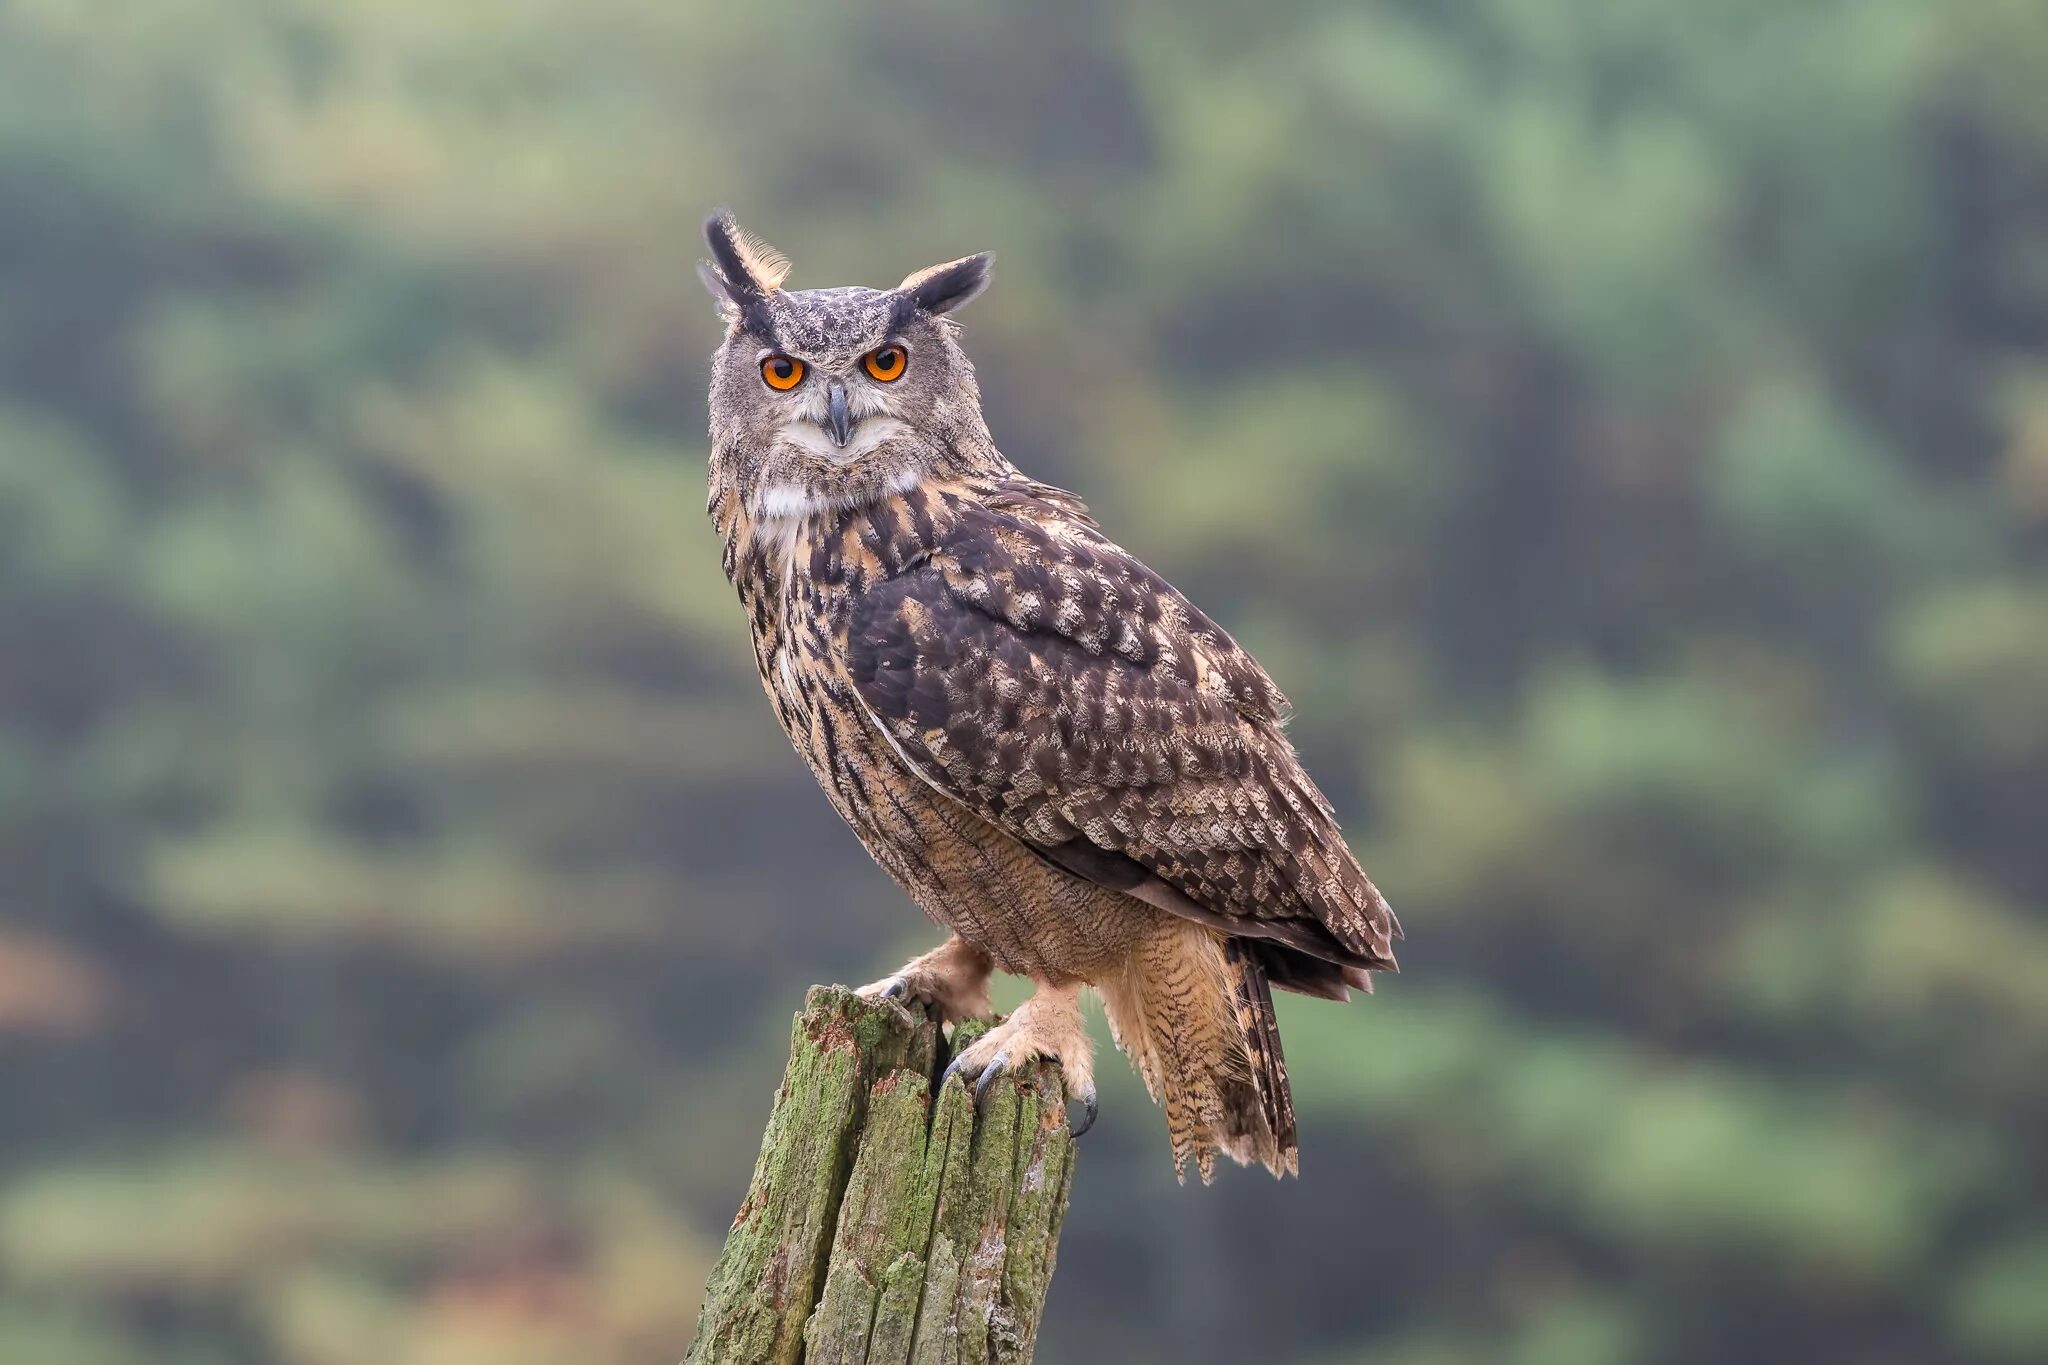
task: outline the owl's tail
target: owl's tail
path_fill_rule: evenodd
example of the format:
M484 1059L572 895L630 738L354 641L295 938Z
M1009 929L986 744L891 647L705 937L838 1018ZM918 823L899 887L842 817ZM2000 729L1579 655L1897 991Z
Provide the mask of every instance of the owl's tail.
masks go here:
M1134 948L1119 973L1098 983L1117 1044L1134 1063L1153 1098L1165 1109L1177 1175L1191 1158L1205 1184L1212 1176L1216 1152L1242 1164L1260 1163L1277 1176L1298 1171L1296 1124L1269 984L1259 960L1239 942L1203 925L1174 916L1161 916L1152 933Z

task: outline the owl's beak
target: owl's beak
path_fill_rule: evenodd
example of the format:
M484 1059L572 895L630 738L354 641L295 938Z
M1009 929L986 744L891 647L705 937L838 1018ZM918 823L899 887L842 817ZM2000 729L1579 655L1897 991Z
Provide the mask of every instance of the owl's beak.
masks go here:
M845 447L851 438L852 424L848 403L846 388L842 381L835 379L828 384L828 408L825 425L836 446Z

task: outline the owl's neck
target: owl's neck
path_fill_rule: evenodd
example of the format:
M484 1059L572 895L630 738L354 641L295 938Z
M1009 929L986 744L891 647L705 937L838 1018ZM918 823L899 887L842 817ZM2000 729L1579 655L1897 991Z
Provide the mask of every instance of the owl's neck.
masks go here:
M929 511L945 501L939 490L962 490L1016 476L1017 470L989 443L947 448L944 457L921 465L900 464L892 469L849 469L833 480L795 479L768 474L742 450L718 449L712 458L709 510L724 543L724 569L744 597L785 586L812 569L848 561L834 558L852 526L862 526L871 541L888 525L898 528L891 534L913 540L937 534ZM919 508L919 514L898 525L901 511Z
M896 575L931 551L951 529L959 504L977 499L994 484L1017 476L1014 467L997 455L998 463L981 463L960 471L900 471L866 496L846 497L788 483L754 485L712 478L710 516L725 544L724 571L760 629L792 593L807 583L828 589L867 585Z

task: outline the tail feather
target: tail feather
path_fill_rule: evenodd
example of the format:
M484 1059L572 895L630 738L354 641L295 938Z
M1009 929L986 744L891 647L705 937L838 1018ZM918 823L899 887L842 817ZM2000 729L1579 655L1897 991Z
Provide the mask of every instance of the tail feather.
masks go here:
M1154 933L1134 948L1120 973L1098 983L1117 1043L1135 1065L1152 1096L1165 1110L1177 1175L1191 1159L1205 1184L1211 1177L1218 1151L1241 1164L1261 1163L1277 1176L1298 1170L1294 1115L1268 980L1255 954L1211 928L1172 916L1162 916Z
M1249 953L1263 972L1270 987L1328 1000L1347 1001L1353 988L1371 995L1373 988L1371 969L1360 965L1337 962L1304 952L1290 945L1267 939L1240 938L1231 941L1242 951Z
M1249 1073L1274 1156L1265 1163L1279 1175L1281 1167L1298 1174L1297 1125L1270 984L1259 959L1242 940L1230 939L1224 943L1224 957L1232 972L1236 1014L1250 1060Z

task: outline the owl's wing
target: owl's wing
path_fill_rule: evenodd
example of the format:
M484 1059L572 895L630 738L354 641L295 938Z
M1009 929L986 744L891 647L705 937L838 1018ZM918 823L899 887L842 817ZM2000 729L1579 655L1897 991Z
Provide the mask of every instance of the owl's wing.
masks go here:
M1394 916L1346 847L1327 801L1305 773L1281 730L1286 700L1256 661L1160 576L1099 534L1085 518L1034 485L992 505L967 506L929 559L863 594L849 624L849 671L854 688L904 760L927 781L1071 872L1248 937L1271 939L1343 968L1343 980L1363 986L1365 969L1393 966Z

